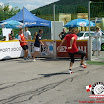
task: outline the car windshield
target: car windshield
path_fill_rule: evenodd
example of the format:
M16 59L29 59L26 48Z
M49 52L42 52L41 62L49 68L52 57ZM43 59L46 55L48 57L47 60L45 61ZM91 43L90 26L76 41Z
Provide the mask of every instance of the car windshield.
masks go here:
M83 35L83 33L82 33L75 34L79 37L82 37Z
M90 36L89 35L89 33L86 33L85 32L85 36L84 37ZM90 33L92 35L92 37L94 33Z

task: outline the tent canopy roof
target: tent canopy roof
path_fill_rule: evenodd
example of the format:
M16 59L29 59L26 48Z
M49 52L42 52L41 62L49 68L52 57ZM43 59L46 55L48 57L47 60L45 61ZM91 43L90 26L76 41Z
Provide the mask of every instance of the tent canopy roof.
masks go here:
M32 26L46 26L51 27L51 21L45 20L40 18L36 16L30 12L24 7L21 11L14 16L6 20L0 22L10 21L8 20L15 20L21 22L23 22L23 18L24 18L24 22L27 27Z

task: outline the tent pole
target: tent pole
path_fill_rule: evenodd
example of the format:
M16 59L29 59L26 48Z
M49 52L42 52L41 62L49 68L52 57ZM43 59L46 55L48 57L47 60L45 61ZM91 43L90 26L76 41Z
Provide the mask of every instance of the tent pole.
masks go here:
M24 23L25 25L24 20L24 5L23 8L23 33L25 32Z

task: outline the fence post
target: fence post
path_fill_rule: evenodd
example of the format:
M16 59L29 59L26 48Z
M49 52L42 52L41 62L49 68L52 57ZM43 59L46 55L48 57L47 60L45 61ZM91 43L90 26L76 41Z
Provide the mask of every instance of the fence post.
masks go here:
M56 59L56 52L57 52L56 48L57 50L56 45L55 32L55 4L53 5L53 9L54 21L54 32L53 36L54 34L53 39L53 58Z
M89 36L88 45L88 60L91 61L92 61L92 36Z

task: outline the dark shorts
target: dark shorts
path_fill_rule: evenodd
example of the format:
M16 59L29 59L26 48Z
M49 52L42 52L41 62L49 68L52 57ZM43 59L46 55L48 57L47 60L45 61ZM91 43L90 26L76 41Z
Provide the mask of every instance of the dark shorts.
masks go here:
M27 50L29 48L27 47L29 46L25 45L21 47L24 49L22 50Z
M86 53L84 51L80 51L80 49L78 52L74 53L69 53L69 55L72 63L73 62L74 64L74 55L76 54L81 55L81 59L83 59L85 57Z

